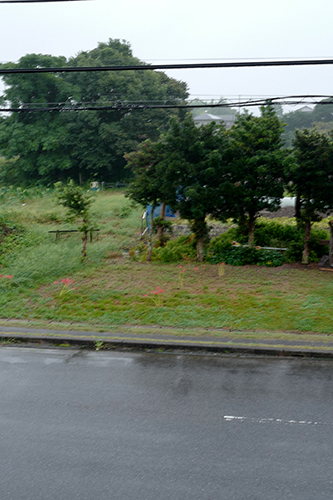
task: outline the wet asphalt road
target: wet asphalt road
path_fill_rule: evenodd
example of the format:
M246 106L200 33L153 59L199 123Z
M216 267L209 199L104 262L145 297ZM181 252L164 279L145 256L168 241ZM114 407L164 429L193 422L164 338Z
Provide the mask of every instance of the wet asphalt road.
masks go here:
M0 500L102 500L106 499L143 500L239 500L333 500L333 362L320 360L215 357L183 355L144 354L2 347L0 353Z

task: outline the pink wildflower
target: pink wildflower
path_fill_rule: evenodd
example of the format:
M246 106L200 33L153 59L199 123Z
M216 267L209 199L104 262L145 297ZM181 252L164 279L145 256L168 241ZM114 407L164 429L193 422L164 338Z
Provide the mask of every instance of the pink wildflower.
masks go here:
M6 276L3 277L5 278L11 279L15 276L12 275L8 275Z

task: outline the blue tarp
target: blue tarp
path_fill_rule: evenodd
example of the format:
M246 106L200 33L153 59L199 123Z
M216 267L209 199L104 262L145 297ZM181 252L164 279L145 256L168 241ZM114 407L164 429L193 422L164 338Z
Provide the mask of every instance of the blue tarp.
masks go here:
M146 210L146 222L148 229L148 231L150 231L150 227L151 217L152 206L151 205L147 205ZM155 220L155 218L160 216L161 209L161 205L157 205L154 210L153 216ZM165 217L175 217L170 207L166 205L165 213Z

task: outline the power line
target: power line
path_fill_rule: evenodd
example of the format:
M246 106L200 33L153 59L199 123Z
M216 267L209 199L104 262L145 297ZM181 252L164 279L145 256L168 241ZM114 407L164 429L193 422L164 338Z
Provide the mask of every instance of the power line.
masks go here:
M115 111L126 110L128 111L154 109L178 109L211 108L234 108L257 107L269 104L293 105L302 104L308 104L333 105L333 96L321 95L301 95L297 96L273 97L262 99L251 99L247 100L210 104L153 104L149 101L131 102L118 102L101 105L92 103L88 103L84 105L59 103L57 105L47 106L43 102L39 108L34 104L25 104L20 107L14 108L0 108L0 112L24 113L37 112L50 112L93 111ZM326 99L326 101L320 101L316 102L315 99Z
M233 68L256 67L269 67L294 66L333 65L333 59L311 59L307 60L286 60L254 61L231 62L201 63L162 64L127 65L105 66L96 67L94 66L47 68L0 68L0 74L17 74L36 73L89 72L112 71L168 70L175 69L196 69Z
M46 3L63 1L87 1L85 0L0 0L0 3L40 3Z

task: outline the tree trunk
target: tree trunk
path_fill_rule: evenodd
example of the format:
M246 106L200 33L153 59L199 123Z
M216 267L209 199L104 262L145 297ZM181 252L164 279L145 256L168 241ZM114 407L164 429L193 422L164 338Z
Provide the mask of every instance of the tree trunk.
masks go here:
M158 226L157 234L157 238L160 246L163 246L164 242L164 229L163 225L159 225L161 226ZM165 217L166 206L166 202L164 200L161 205L160 216L160 220L163 221L164 221Z
M202 218L192 220L190 226L195 236L197 253L197 261L199 262L203 262L204 250L204 243L208 233L208 229L205 216L201 217Z
M311 227L311 221L306 219L305 226L305 227L304 248L302 256L302 264L308 264L309 262L310 247Z
M83 261L86 257L86 248L88 236L88 232L86 229L83 233L83 241L82 256Z
M295 216L297 224L298 228L299 227L302 225L301 214L301 200L300 195L298 195L296 196L295 207Z
M255 221L255 217L253 214L249 214L249 230L248 243L249 247L253 247L254 245L254 239Z
M156 206L155 202L152 206L151 213L151 219L149 236L148 247L147 262L151 262L153 246L154 246L153 240L154 222L154 211Z
M203 262L204 250L204 238L202 237L197 240L197 261L199 262Z

